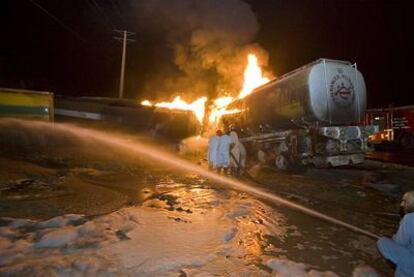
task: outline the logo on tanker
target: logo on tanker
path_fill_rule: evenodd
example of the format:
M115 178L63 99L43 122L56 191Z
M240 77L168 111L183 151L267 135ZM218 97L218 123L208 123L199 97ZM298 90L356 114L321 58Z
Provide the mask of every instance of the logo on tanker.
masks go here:
M331 80L329 88L330 94L333 100L337 105L345 107L349 106L354 103L355 94L354 87L350 78L346 75L341 72L340 73L335 75Z

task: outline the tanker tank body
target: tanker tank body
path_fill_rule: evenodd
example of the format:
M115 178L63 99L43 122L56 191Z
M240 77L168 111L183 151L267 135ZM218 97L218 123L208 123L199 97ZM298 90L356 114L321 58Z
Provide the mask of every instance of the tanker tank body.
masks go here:
M222 121L224 125L234 124L240 126L244 136L243 141L248 144L250 154L258 155L260 160L272 160L277 168L284 169L294 166L312 164L322 167L329 166L337 166L363 162L364 152L368 149L367 142L368 136L376 131L375 126L357 126L363 117L366 107L366 89L364 79L361 73L354 64L344 61L325 59L320 59L284 75L258 88L250 95L231 104L228 109L239 109L239 113L223 116Z

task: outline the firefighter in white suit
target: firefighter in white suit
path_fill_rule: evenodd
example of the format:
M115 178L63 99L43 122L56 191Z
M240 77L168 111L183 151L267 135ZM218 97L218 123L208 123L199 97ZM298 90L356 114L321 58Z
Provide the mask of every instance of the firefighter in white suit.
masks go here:
M230 134L232 146L230 157L231 155L230 165L232 172L233 175L236 176L240 175L241 171L245 168L246 164L246 150L244 146L240 141L238 135L236 131L236 127L234 125L230 126Z

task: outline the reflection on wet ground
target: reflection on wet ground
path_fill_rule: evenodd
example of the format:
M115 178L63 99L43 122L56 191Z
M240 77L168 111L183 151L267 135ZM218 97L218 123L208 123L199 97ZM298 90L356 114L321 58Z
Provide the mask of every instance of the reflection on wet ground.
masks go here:
M214 221L225 217L236 224L225 232L224 240L241 245L247 252L228 256L247 264L257 266L268 272L272 271L264 261L270 257L285 258L310 265L311 268L323 271L331 270L348 277L355 266L365 264L373 266L379 271L389 275L391 270L379 256L373 240L280 206L256 199L248 195L221 187L193 173L178 173L174 169L162 167L155 163L142 162L146 158L134 156L124 152L99 146L94 142L66 138L61 144L54 141L53 147L46 141L39 140L39 145L13 140L14 146L0 148L0 217L8 217L41 219L71 213L93 216L112 213L126 207L140 207L160 210L170 221L182 224L193 224L203 216L212 213ZM277 195L281 195L294 201L378 234L391 235L398 223L398 218L377 216L372 212L392 212L398 210L398 196L412 186L413 172L405 169L391 168L372 163L359 167L325 170L312 169L300 174L287 174L264 169L257 176L257 186ZM394 194L386 194L373 188L373 184L388 184L398 184L401 191ZM124 238L125 234L119 233L118 237ZM192 236L190 232L182 235Z

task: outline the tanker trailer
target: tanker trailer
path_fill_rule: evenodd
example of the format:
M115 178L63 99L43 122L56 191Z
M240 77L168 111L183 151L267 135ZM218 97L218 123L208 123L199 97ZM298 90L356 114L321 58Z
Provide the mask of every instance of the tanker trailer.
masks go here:
M256 88L252 94L229 105L229 109L236 109L240 112L223 116L221 122L226 127L233 124L239 127L241 140L247 147L249 158L253 155L261 161L272 161L277 168L283 170L298 166L303 166L312 164L318 167L338 166L362 163L364 159L364 152L368 150L368 137L377 131L377 126L358 126L363 117L366 107L366 89L363 76L358 70L356 64L344 61L325 59L319 59L269 82L261 87Z

